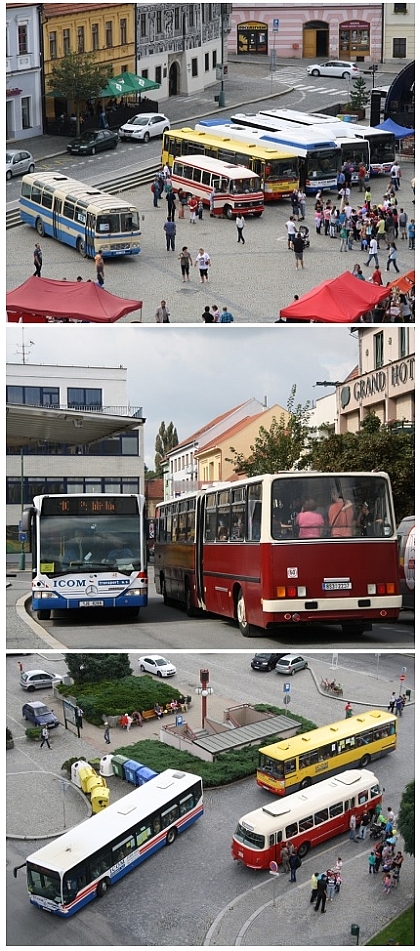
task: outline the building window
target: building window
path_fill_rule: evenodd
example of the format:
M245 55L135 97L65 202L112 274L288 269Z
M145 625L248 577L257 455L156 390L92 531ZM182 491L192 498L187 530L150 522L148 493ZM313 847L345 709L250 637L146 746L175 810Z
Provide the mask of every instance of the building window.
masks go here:
M409 349L409 329L406 327L399 327L399 354L400 358L408 357Z
M97 23L93 23L91 28L92 34L92 50L95 51L99 50L99 24Z
M105 28L105 44L107 48L111 48L113 44L112 39L112 21L106 21Z
M64 56L68 55L70 52L70 30L68 29L63 29L63 52Z
M144 38L145 37L147 36L146 23L146 15L141 13L140 18L140 36Z
M50 59L57 59L57 33L54 31L49 34L49 37Z
M59 406L59 387L45 387L30 386L10 385L6 387L6 402L17 405L46 406Z
M406 58L406 38L393 38L393 54L392 54L394 58Z
M406 14L407 12L407 4L405 3L395 3L394 6L394 14Z
M92 410L98 411L102 409L102 390L98 388L68 387L67 390L67 404L68 408Z
M142 78L148 79L148 69L143 69L141 73Z
M84 27L82 26L77 28L77 49L78 53L84 53L85 51L85 46Z
M180 12L178 7L176 7L175 12L174 22L174 26L175 30L179 30L180 26Z
M375 369L381 368L384 364L384 340L383 331L374 335L374 353Z
M22 129L28 129L31 127L30 116L30 97L22 97L21 104Z
M124 18L120 20L120 41L121 45L126 45L127 43L127 20Z
M212 68L215 69L217 65L217 51L215 50L213 50L212 55Z
M198 74L198 59L196 58L192 58L191 64L192 70L192 76L197 78Z
M162 33L162 13L157 11L156 16L156 32L157 34Z
M28 36L27 25L23 24L18 27L18 51L20 55L28 53Z
M194 4L190 3L192 4L189 4L189 27L193 29L195 24L194 19Z
M339 55L349 59L352 54L361 54L368 55L370 48L370 23L362 23L355 29L349 21L342 24L339 30Z
M208 72L209 70L209 53L205 53L205 72Z
M156 66L155 71L155 82L156 82L160 84L162 83L162 67L160 66Z

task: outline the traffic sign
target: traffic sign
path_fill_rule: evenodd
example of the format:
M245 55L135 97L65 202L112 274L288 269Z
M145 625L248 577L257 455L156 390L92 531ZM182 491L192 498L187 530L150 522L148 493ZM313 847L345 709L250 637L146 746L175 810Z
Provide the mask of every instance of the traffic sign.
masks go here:
M278 873L278 865L275 861L271 861L269 866L270 874L277 875Z
M283 688L284 693L289 693L290 691L290 686L291 686L289 682L285 682L287 683L284 683Z
M291 699L290 694L285 694L283 697L283 703L287 706L290 702Z
M276 18L274 19L273 20L273 32L278 32L279 28L279 20L280 19Z
M405 680L406 678L405 674L401 674L399 680L400 678L400 682L406 681Z

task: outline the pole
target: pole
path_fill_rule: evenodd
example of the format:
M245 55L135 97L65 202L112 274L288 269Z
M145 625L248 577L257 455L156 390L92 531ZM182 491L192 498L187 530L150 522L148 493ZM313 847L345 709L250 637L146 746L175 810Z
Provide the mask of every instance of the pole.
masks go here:
M224 6L225 5L221 4L221 68L221 82L219 96L219 108L223 108L225 106L225 102L224 81L223 77L224 73Z
M20 492L21 514L21 532L22 530L22 520L24 504L24 460L23 447L21 447L20 452ZM21 540L20 554L19 556L18 571L25 571L25 544L23 540Z

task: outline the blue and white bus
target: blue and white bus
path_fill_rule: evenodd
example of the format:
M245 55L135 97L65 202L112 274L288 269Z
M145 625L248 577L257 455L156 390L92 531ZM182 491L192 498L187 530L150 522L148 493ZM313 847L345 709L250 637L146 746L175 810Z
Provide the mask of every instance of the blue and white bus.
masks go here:
M395 161L396 154L395 137L393 133L372 127L344 122L336 117L321 113L306 114L295 110L280 110L264 110L257 115L267 117L287 123L314 129L320 133L321 129L329 135L334 134L343 137L355 138L368 143L370 151L370 163L369 170L371 175L388 174Z
M40 236L46 235L73 247L84 257L93 258L100 249L104 258L139 254L140 250L140 233L139 212L132 204L117 196L113 196L92 185L87 185L57 172L25 174L21 182L20 209L22 221L34 228Z
M340 166L341 156L340 150L333 136L329 137L321 133L296 129L285 125L284 130L275 131L265 130L264 124L251 124L254 116L243 116L243 120L240 116L235 117L235 121L225 123L221 120L203 120L195 126L196 131L205 131L213 135L222 137L228 134L231 139L237 139L245 143L284 149L299 158L299 185L309 194L322 190L336 188L337 174Z
M125 609L125 616L136 617L140 608L147 606L148 596L147 568L144 529L144 496L132 494L85 493L87 494L45 495L34 497L32 505L25 508L22 517L22 530L30 533L32 557L32 607L40 620L49 620L53 611L64 611L86 608Z
M25 864L14 869L15 878L19 868L26 866L27 884L30 902L38 908L67 919L93 899L104 896L108 888L164 846L173 844L177 837L197 820L203 813L203 797L202 782L199 776L167 768L148 782L28 856ZM168 883L173 881L176 870L174 865L172 875L168 875ZM137 882L139 893L141 897L141 882Z

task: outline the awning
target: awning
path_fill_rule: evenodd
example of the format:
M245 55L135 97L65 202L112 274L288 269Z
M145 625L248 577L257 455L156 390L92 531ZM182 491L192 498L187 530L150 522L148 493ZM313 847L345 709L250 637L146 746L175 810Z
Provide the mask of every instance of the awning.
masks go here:
M415 284L415 271L413 270L399 276L396 280L394 280L388 284L388 288L397 287L403 293L408 293L412 288Z
M150 90L160 88L160 84L135 74L125 71L118 76L110 78L106 86L99 94L99 98L113 97L127 95L144 92Z
M142 301L117 297L91 281L73 282L30 277L26 282L6 294L6 309L9 322L48 322L48 319L57 320L77 320L101 323L112 323L129 313L142 309Z

